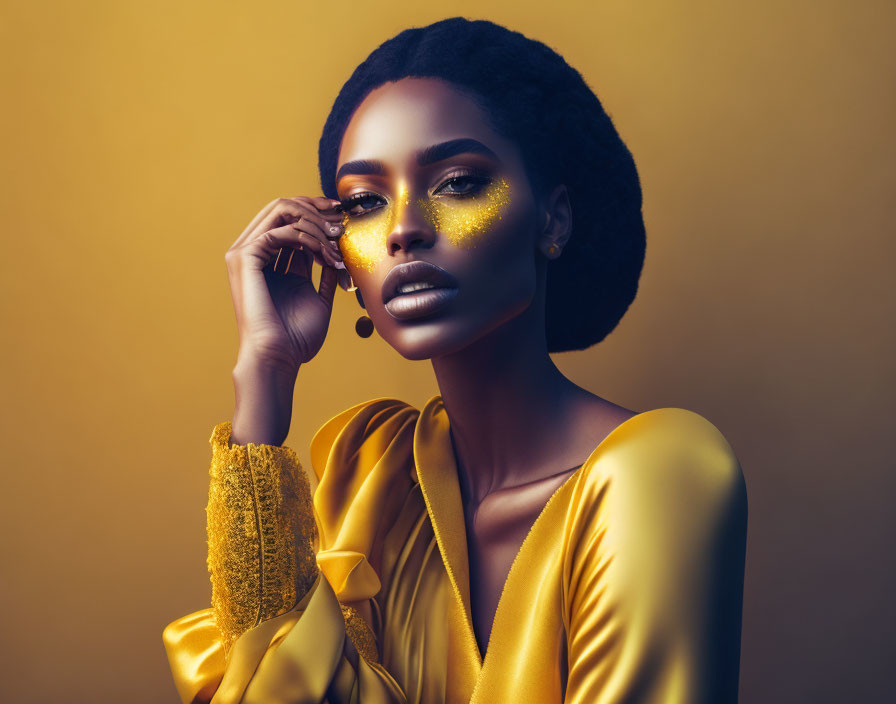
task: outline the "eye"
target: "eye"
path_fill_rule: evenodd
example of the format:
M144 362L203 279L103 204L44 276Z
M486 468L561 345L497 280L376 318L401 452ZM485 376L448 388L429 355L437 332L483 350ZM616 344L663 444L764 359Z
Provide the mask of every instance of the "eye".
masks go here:
M381 197L375 194L368 192L361 192L341 201L342 206L345 213L352 217L362 216L369 212L377 209L376 206L381 203L385 205L385 200Z
M487 177L475 174L460 174L450 177L433 193L437 194L440 193L461 196L473 196L479 193L491 180Z

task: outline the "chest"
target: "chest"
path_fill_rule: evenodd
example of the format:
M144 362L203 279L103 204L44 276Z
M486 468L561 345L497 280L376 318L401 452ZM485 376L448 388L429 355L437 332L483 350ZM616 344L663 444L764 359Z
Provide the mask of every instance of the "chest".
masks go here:
M568 553L562 535L574 487L571 483L547 504L553 493L546 490L530 512L497 511L495 502L485 501L478 512L464 512L464 501L452 498L450 491L431 489L427 506L420 491L413 494L383 549L383 582L375 621L380 621L383 664L404 687L410 701L439 702L539 702L559 704L563 701L565 641L562 623L563 556ZM469 588L466 617L450 575ZM483 668L479 661L490 652L489 661ZM456 696L445 695L451 689Z
M479 506L464 506L470 576L470 605L475 635L482 654L486 652L495 616L511 567L528 535L550 498L574 470L568 473L523 487L496 493L486 498Z

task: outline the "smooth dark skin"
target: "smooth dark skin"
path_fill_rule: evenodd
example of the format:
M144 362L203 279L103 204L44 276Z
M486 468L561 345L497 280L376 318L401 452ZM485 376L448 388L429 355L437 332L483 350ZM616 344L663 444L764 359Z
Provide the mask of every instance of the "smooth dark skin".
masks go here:
M468 97L439 79L407 78L375 89L356 110L342 140L337 167L354 160L377 160L386 168L383 175L346 174L336 183L340 200L362 191L394 199L400 179L408 185L411 203L388 236L386 250L372 272L347 264L378 334L408 360L430 359L448 415L459 474L468 539L472 616L480 651L484 656L498 602L510 567L532 525L550 497L614 428L635 413L592 394L563 376L548 354L545 336L545 274L549 245L556 244L561 252L570 235L571 207L563 184L543 196L534 195L524 170L518 147L492 129L484 112ZM268 326L253 323L261 317L240 293L251 278L258 299L261 261L297 235L292 222L302 213L322 230L299 238L320 262L329 236L322 229L339 220L326 198L277 200L258 216L227 255L240 332L240 356L233 373L237 399L232 443L283 442L288 431L292 389L299 366L313 356L324 340L337 270L325 265L320 292L303 276L289 276L306 295L306 307L299 307L294 330L281 331L271 317ZM513 192L509 210L473 249L452 246L444 234L433 230L414 203L419 198L429 198L457 167L472 167L508 181ZM393 266L416 259L429 261L451 272L460 281L459 292L447 308L423 319L397 320L387 312L380 296L383 279ZM498 161L479 154L459 154L432 165L419 167L414 155L425 147L460 138L474 138L496 153ZM254 264L247 264L246 242L266 239L266 251L256 248ZM306 275L312 259L309 253L289 270ZM357 605L369 617L366 603Z

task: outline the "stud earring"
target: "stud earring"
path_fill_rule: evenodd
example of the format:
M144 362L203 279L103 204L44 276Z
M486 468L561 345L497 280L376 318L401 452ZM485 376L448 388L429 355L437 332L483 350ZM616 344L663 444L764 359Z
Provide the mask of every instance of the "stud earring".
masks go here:
M550 257L551 256L556 256L559 252L559 247L555 244L552 243L548 248L547 251Z
M374 330L374 326L371 319L367 315L363 315L356 320L355 327L356 333L363 338L367 338L371 336ZM364 309L366 309L360 290L356 287L352 281L350 290L354 291L359 304Z

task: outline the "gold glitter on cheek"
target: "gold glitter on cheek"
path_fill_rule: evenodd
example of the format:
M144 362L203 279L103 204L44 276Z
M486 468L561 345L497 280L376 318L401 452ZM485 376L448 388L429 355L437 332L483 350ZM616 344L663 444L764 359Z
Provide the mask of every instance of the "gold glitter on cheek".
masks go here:
M344 234L339 238L339 246L345 261L355 267L362 268L369 272L373 272L378 262L388 255L387 238L393 230L405 207L409 206L409 198L406 184L403 180L399 185L398 196L396 200L397 208L390 203L377 209L376 212L359 216L343 215Z
M466 198L448 198L430 201L424 200L417 201L421 208L426 212L431 225L438 231L444 234L452 245L463 248L471 248L477 245L482 238L505 213L510 202L510 187L504 178L497 182L491 184L478 196Z
M391 219L389 215L390 207L386 206L381 208L375 213L358 217L345 216L343 220L345 231L339 239L339 246L346 263L358 268L363 268L369 272L373 271L377 263L386 254L386 240L390 231L389 224Z

